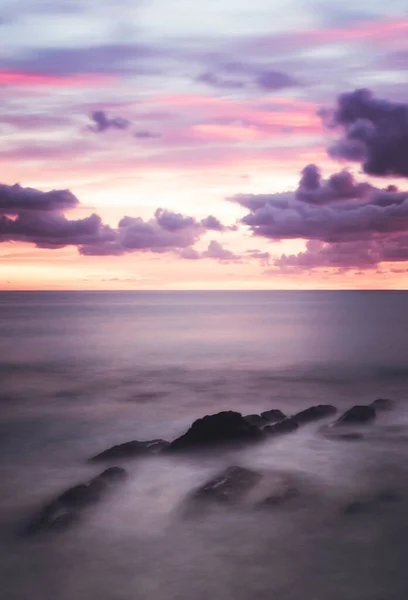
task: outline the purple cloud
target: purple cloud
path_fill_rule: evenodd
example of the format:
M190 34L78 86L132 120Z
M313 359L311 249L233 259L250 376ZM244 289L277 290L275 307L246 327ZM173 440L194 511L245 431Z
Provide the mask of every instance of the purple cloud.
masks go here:
M89 128L96 133L102 133L110 129L114 129L123 130L127 129L130 125L130 121L121 117L117 117L109 118L104 111L94 111L91 116L91 118L95 124Z
M134 133L134 137L138 138L139 139L156 139L161 137L161 134L147 130L139 130Z
M252 87L266 92L280 90L298 85L297 79L288 74L278 70L265 68L265 65L254 65L237 62L230 62L215 67L214 70L209 70L201 74L197 79L198 81L219 89L229 89L234 90Z
M63 211L78 207L79 203L76 197L67 190L55 190L48 192L42 192L38 190L19 186L0 185L0 242L13 241L29 242L41 248L57 249L67 246L77 246L80 253L84 255L122 255L129 252L178 252L185 249L193 253L192 246L208 231L224 231L224 227L213 215L200 220L164 209L158 208L152 218L146 221L139 217L123 217L116 228L105 225L96 213L82 219L70 220L65 215ZM214 253L213 258L221 259L221 249L214 246L208 249Z
M399 232L408 229L408 192L398 192L394 188L380 189L365 183L356 183L350 173L343 171L333 175L326 181L322 180L317 167L310 165L303 170L298 190L276 194L240 195L231 199L250 211L240 221L249 227L255 235L275 240L290 239L314 239L326 242L368 239L372 234Z
M319 111L326 126L330 128L343 128L344 135L328 150L331 156L348 160L362 162L364 171L369 174L380 176L408 176L408 104L393 102L388 100L376 98L369 89L359 89L352 92L340 95L337 100L337 106L333 109L326 109Z
M79 203L78 199L68 190L53 190L48 192L44 192L30 188L22 188L19 184L11 185L0 184L0 214L16 215L24 211L48 211L65 210L75 208Z

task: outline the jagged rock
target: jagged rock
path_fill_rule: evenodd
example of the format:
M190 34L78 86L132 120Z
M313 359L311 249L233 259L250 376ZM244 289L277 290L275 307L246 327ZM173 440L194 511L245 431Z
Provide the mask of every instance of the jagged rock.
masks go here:
M274 435L286 433L291 432L295 430L299 427L297 420L293 417L289 417L270 426L265 427L263 431L270 435Z
M82 513L83 509L101 500L108 488L115 483L126 477L126 471L118 467L112 467L94 478L87 483L74 486L61 494L55 499L44 506L40 511L28 524L23 531L29 534L45 532L64 529L79 519Z
M187 432L169 444L167 451L175 451L201 449L220 444L250 442L262 439L263 435L262 431L256 426L248 422L240 413L232 411L225 411L212 415L208 415L203 418L196 420L191 426Z
M375 419L376 415L376 411L373 406L361 405L356 405L351 408L342 415L334 424L336 426L347 425L360 424L364 424L370 422Z
M261 474L252 470L238 466L231 466L196 490L190 498L195 501L206 501L220 503L236 503L242 499L262 478Z
M273 423L281 421L287 418L286 416L281 410L277 409L273 409L271 410L265 411L260 414L262 418L270 423Z
M266 425L267 421L260 415L256 414L252 414L250 415L246 415L245 414L244 419L249 422L249 423L259 427Z
M307 423L313 421L321 419L334 414L338 411L335 406L329 405L317 405L306 409L296 414L290 418L296 419L299 424Z
M293 487L287 487L278 492L268 496L261 501L258 506L261 508L276 507L281 505L287 501L291 499L299 497L299 492L297 488Z
M380 398L372 402L370 406L371 406L376 410L391 410L395 405L395 401L390 399L386 399Z
M123 443L112 447L95 456L90 460L94 461L115 460L119 459L156 454L168 446L168 442L160 439L155 440L145 441L132 441Z

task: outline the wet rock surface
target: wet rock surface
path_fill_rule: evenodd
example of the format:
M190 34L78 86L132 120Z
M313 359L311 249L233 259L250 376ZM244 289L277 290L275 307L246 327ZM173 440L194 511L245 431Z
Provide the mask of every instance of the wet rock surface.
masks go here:
M350 425L357 424L363 424L371 422L375 419L376 415L376 411L374 407L369 405L356 405L351 408L342 415L334 424L334 426Z
M232 411L225 411L215 414L209 415L195 421L191 426L187 432L169 444L166 451L178 451L208 448L216 445L220 445L230 443L240 443L253 442L263 438L263 434L260 428L247 421L240 413Z
M117 485L118 483L126 478L127 474L125 470L118 467L113 467L106 470L85 484L81 484L71 487L56 498L44 506L29 522L24 528L23 534L32 534L43 533L62 530L79 520L84 509L98 502L103 498L110 488Z
M260 416L266 421L269 423L274 423L286 419L287 417L281 410L277 409L274 409L262 412Z
M346 505L343 511L345 515L357 515L374 512L381 509L387 505L392 505L403 500L402 494L396 490L384 490L372 495L356 499Z
M105 461L129 458L137 457L140 456L153 455L165 449L170 444L166 441L161 439L154 439L156 440L144 441L131 441L116 445L102 452L91 459L93 461Z
M395 401L394 401L390 399L379 398L372 402L370 406L372 406L375 410L379 411L383 411L392 410L395 406Z
M239 502L262 478L262 474L253 470L239 466L231 466L197 489L191 496L191 500L203 502L229 504Z

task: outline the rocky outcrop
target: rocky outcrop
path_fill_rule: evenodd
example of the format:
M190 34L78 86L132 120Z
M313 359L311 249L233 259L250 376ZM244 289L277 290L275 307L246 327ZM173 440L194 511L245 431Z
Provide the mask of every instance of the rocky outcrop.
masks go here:
M154 439L156 440L144 441L132 441L113 446L92 458L91 461L103 461L123 459L156 454L166 448L170 443L160 439Z
M251 415L246 415L245 414L244 419L249 422L249 423L258 427L262 427L266 425L267 421L260 415L256 414L249 414Z
M334 426L352 425L359 424L365 424L371 422L375 419L376 415L376 411L374 407L369 405L356 405L351 408L342 415L334 424Z
M257 441L263 438L263 434L260 428L248 422L240 413L232 411L226 411L211 415L208 415L203 418L196 420L191 426L187 432L169 444L166 450L170 452L189 450L195 450L209 448L218 445L234 443L245 443Z
M379 398L372 402L370 406L371 406L376 410L382 411L386 410L390 410L394 408L395 406L395 401L390 399Z
M301 425L327 417L335 413L337 410L333 405L317 405L304 410L290 417L288 417L270 426L265 427L264 431L270 435L274 435L294 431Z
M230 466L218 475L200 487L191 495L190 500L194 502L217 503L226 504L238 503L262 478L262 474L244 467L236 466Z
M286 416L281 410L277 409L273 409L271 410L265 411L261 413L261 417L266 421L269 423L273 423L281 421L287 418Z
M24 529L24 533L29 534L42 533L64 529L75 522L79 519L84 509L98 502L103 498L110 488L126 478L126 471L118 467L113 467L106 470L85 484L80 484L72 487L65 491L56 498L44 506L37 515L35 515Z

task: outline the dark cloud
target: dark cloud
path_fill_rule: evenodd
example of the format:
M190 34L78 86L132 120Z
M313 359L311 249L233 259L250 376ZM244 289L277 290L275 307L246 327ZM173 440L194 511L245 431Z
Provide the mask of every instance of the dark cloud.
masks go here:
M240 221L249 227L255 235L275 240L290 239L313 239L329 242L366 239L376 233L387 233L403 231L408 228L408 192L397 192L394 187L383 190L366 183L357 183L350 173L343 171L333 175L327 180L322 180L318 168L309 164L303 171L297 191L272 194L246 195L238 195L232 199L250 212Z
M10 185L0 184L0 215L3 214L15 215L24 211L61 211L74 208L79 204L78 199L68 190L53 190L48 192L44 192L30 188L24 188L18 184Z
M117 117L109 118L105 111L95 111L91 114L91 118L95 125L89 128L96 133L102 133L110 129L114 129L123 130L127 129L130 125L130 121L121 117Z
M16 185L12 186L0 185L0 242L13 241L30 242L38 247L54 249L69 246L77 246L82 255L121 255L131 252L178 252L192 247L207 231L224 231L224 227L213 215L199 221L195 218L159 208L151 219L145 220L139 217L123 217L116 228L105 225L96 213L82 219L68 219L63 212L79 206L77 198L67 190L56 190L45 192ZM220 255L215 256L217 248L211 246L215 258L221 259Z
M364 171L369 174L380 176L408 176L408 104L395 102L378 98L368 89L359 89L352 92L340 95L337 100L337 106L333 109L323 109L320 113L326 126L330 128L343 128L344 135L328 150L331 156L348 160L362 162Z
M358 241L327 243L315 240L307 242L305 251L290 255L283 255L274 261L275 267L283 271L299 271L323 268L335 268L340 270L377 268L380 263L389 262L403 262L408 261L408 234L404 233L388 236L376 236L371 239Z

